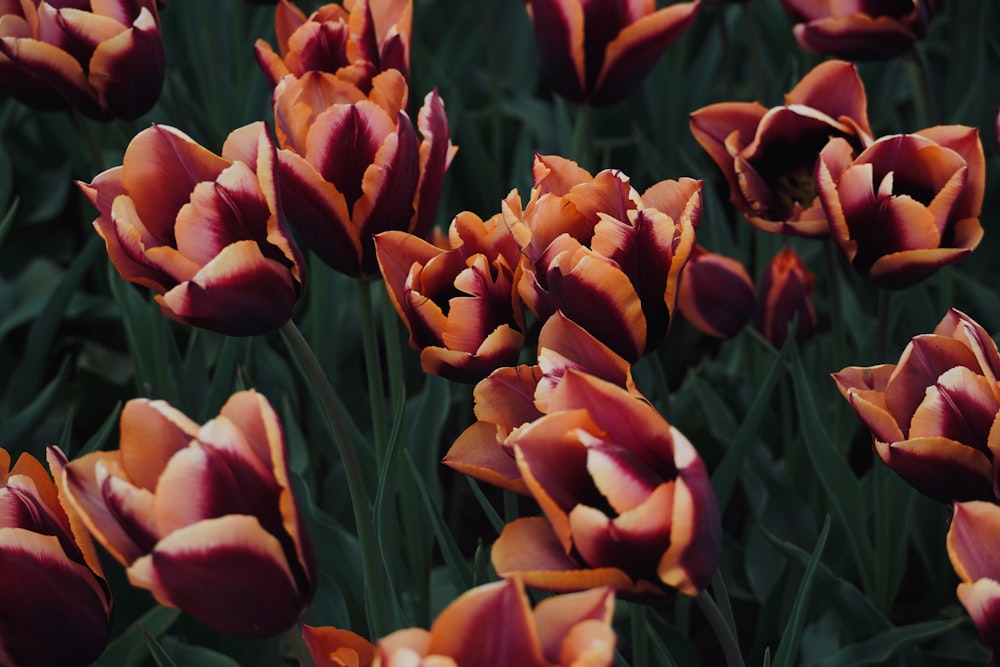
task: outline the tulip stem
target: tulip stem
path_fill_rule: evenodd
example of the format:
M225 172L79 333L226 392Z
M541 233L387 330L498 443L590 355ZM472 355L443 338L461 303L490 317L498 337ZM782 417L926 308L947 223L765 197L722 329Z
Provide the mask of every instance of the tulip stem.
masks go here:
M315 667L315 663L302 636L300 625L296 625L283 633L283 635L301 667Z
M585 105L577 106L576 120L573 133L572 152L573 159L582 167L586 169L590 169L589 160L589 149L592 141L591 120L591 115L592 111L590 107Z
M881 287L878 292L878 306L877 325L876 352L878 363L884 363L888 350L891 308L891 292Z
M926 58L918 45L914 44L906 61L909 67L910 77L913 88L913 95L917 127L925 128L937 122L937 111L931 85L929 68Z
M387 422L385 410L385 394L382 375L382 366L379 348L377 327L375 323L371 280L360 279L356 281L360 323L361 327L374 443L376 456L380 469L385 459L388 441Z
M696 598L699 608L705 616L718 640L725 656L727 667L745 667L736 637L727 622L723 614L712 597L706 590L702 590Z
M834 342L834 365L837 369L843 366L845 355L845 326L842 296L840 288L839 275L837 264L837 249L831 238L823 242L824 250L824 256L830 302L830 318L833 329Z
M379 556L372 519L371 509L361 466L348 425L349 421L344 407L308 343L293 321L289 320L281 329L284 340L316 395L343 464L358 536L364 574L369 628L372 636L381 636L390 628L385 617L388 608L383 602L383 578L380 566L382 562Z

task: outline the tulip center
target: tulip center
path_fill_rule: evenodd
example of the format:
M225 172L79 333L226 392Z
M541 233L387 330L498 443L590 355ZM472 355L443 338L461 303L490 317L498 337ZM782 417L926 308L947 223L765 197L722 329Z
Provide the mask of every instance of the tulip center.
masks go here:
M778 173L775 177L772 187L775 197L772 207L772 212L777 219L789 219L795 211L795 205L799 204L802 208L809 208L813 203L817 194L813 169L813 165L801 164Z

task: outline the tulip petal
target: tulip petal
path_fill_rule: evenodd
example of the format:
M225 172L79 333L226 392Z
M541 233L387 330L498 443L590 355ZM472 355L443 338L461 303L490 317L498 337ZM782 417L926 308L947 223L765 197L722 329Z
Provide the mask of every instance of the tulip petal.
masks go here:
M254 516L229 515L198 522L173 532L160 541L151 553L136 560L128 569L129 581L136 586L148 589L161 604L178 608L219 631L244 636L266 637L285 631L296 621L304 603L289 570L288 562L277 539L262 528ZM208 583L213 594L204 595Z
M482 421L477 421L460 435L452 445L442 461L447 466L473 478L521 494L528 495L528 490L522 479L514 458L498 441L497 425Z
M435 88L425 96L424 103L418 114L418 126L423 139L419 148L419 181L414 199L415 216L410 231L416 236L423 238L431 231L438 205L444 174L449 167L458 149L450 140L450 130L443 101Z
M552 663L562 665L586 665L591 663L575 663L576 656L587 653L592 643L604 643L609 637L599 626L610 632L611 646L614 647L614 633L610 626L614 610L614 594L610 588L597 588L589 590L551 597L539 602L533 613L544 656Z
M1000 551L993 547L996 536L1000 533L1000 509L992 502L975 501L954 504L954 512L947 537L947 550L954 569L963 582L975 582L986 579L995 581L1000 575Z
M908 435L912 438L938 435L963 443L986 443L991 426L1000 406L994 398L991 381L966 367L959 366L948 370L939 377L935 383L927 387L924 399L913 414Z
M31 80L39 83L45 90L43 99L55 103L55 96L48 91L55 92L71 106L90 118L103 119L103 114L87 81L86 75L80 63L71 55L57 46L36 39L3 37L0 41L0 54L10 59L21 72L28 72Z
M819 18L810 22L795 25L793 30L797 41L802 48L810 52L827 54L842 58L868 60L889 58L905 52L916 40L916 35L893 17L872 17L861 12L844 17Z
M533 25L541 63L551 86L573 104L585 101L586 69L584 47L584 12L581 3L562 0L531 0L526 6Z
M302 635L310 654L317 666L321 667L341 665L345 667L370 667L375 657L375 646L359 635L350 631L328 626L322 627L313 627L302 624Z
M993 579L981 579L972 583L961 583L957 588L957 596L974 622L984 643L996 654L1000 647L1000 582Z
M944 502L993 499L992 463L985 453L964 444L942 437L923 437L887 444L876 441L876 448L883 461L906 481L933 500Z
M445 347L429 346L420 351L421 367L425 373L437 375L459 382L472 384L479 381L485 376L500 367L508 367L516 363L524 342L524 334L505 324L498 327L486 336L474 352L466 352ZM456 321L449 317L449 323Z
M849 120L869 137L872 133L867 116L867 102L864 87L856 68L852 63L841 61L828 61L818 65L802 78L790 92L784 96L787 105L797 104L816 109L841 122Z
M120 442L121 465L127 475L138 487L153 491L159 476L173 455L186 448L191 441L197 437L199 426L182 413L163 401L150 401L146 399L135 399L127 402L121 413L120 424L121 437Z
M98 102L102 108L110 111L115 117L127 120L135 119L152 108L159 96L164 79L164 53L157 20L148 8L143 7L131 28L98 44L90 60L88 78L90 86L97 92Z

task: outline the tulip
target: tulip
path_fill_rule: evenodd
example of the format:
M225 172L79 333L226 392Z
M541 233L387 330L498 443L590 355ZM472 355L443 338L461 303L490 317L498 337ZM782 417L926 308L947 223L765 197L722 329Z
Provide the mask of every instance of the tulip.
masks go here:
M219 416L200 427L166 402L137 399L128 402L122 411L120 449L89 454L69 463L59 449L50 449L51 463L59 485L90 531L112 556L126 567L130 583L148 590L161 605L178 608L220 632L259 637L274 635L291 627L311 600L318 580L312 547L290 487L287 452L280 420L266 399L252 390L234 394L221 409Z
M705 335L721 339L728 339L737 335L750 320L754 311L755 291L753 282L743 265L735 259L710 251L697 244L681 276L678 294L678 308L683 317Z
M605 170L594 176L574 163L558 156L535 156L532 196L522 211L518 197L509 197L504 206L505 219L522 251L517 288L522 300L543 322L559 310L631 363L656 348L666 335L675 304L679 274L693 250L695 231L701 216L701 182L688 178L658 182L641 195L630 185L628 177L616 170Z
M755 326L777 349L782 347L789 333L788 329L794 319L797 323L796 338L801 341L812 335L817 325L817 317L811 298L814 285L814 275L808 270L799 256L790 247L785 247L773 259L762 275L759 286L759 297L755 314Z
M0 602L0 663L9 667L83 667L92 663L103 651L109 637L111 606L111 593L89 537L73 516L64 511L52 480L38 461L29 454L22 454L12 469L8 451L0 448L0 585L4 594Z
M442 100L435 91L427 95L418 116L418 126L424 138L420 141L405 110L408 92L405 80L397 70L389 70L376 76L368 96L352 84L325 72L307 72L302 78L284 77L274 91L274 106L279 152L282 200L291 223L320 259L339 272L353 277L378 275L378 266L372 236L383 231L400 230L423 238L430 233L444 175L457 149L450 142L450 132Z
M127 147L122 165L99 174L91 184L78 184L100 214L93 225L105 242L111 260L124 279L153 289L162 311L174 320L229 335L244 336L270 333L288 321L302 289L305 267L285 223L277 192L275 146L263 123L252 124L231 133L220 158L174 128L156 125L139 133Z
M541 417L547 412L551 395L561 379L569 370L585 372L622 387L638 398L643 398L634 383L629 364L582 328L557 312L544 325L539 335L537 365L499 368L475 386L474 393L476 422L462 433L446 454L442 463L473 478L525 495L530 494L515 463L512 434L520 427Z
M952 564L961 581L957 588L958 598L971 617L979 632L983 642L991 649L991 667L998 667L997 652L1000 648L1000 559L997 554L997 537L1000 533L1000 507L990 502L974 501L965 503L956 503L947 538L947 550Z
M158 11L154 0L79 0L73 3L62 0L4 0L0 5L0 89L33 108L44 110L74 109L95 120L134 119L148 111L158 99L164 78L164 53L160 35Z
M718 506L703 463L690 442L651 407L622 388L578 371L568 370L551 394L546 415L518 429L511 437L518 468L527 487L544 512L545 518L521 518L507 524L492 550L492 562L500 577L522 576L527 585L553 591L567 591L609 585L623 594L642 598L659 597L678 592L695 596L708 582L718 566L721 550L721 530Z
M513 288L513 274L521 253L498 213L486 222L470 212L457 215L450 227L449 249L442 249L406 232L387 231L374 238L380 268L392 303L409 330L411 346L421 350L421 364L424 372L463 382L477 382L498 367L515 365L524 342L524 317Z
M310 71L328 72L349 81L366 93L370 91L373 77L386 69L396 69L405 77L409 77L409 45L411 37L412 0L355 0L345 2L343 6L332 3L323 5L308 17L289 0L281 0L275 9L275 24L278 46L278 54L265 40L257 40L254 49L258 63L271 83L275 86L288 73L300 78Z
M887 289L902 289L921 281L942 266L955 262L974 250L984 234L979 219L985 188L985 158L977 129L961 126L936 126L914 134L883 137L855 157L850 146L842 139L834 139L821 151L816 170L817 186L833 237L855 270Z
M609 667L614 662L616 638L611 625L615 594L606 587L573 594L554 596L542 601L532 610L522 582L516 579L482 585L466 592L448 605L436 618L429 631L414 628L397 631L378 642L375 667L579 667Z
M302 625L303 638L316 667L371 667L375 658L376 652L375 646L366 639L353 632L328 626L314 627Z
M953 309L949 311L932 333L915 337L906 347L898 363L869 367L848 367L832 376L857 415L872 431L876 450L883 462L919 491L940 502L1000 499L1000 488L996 472L997 449L1000 445L1000 383L1000 355L995 344L984 329L965 314Z
M526 7L534 28L541 64L553 90L574 104L605 106L617 103L636 89L651 71L664 51L692 25L700 8L699 1L679 3L657 10L655 0L635 0L626 3L615 0L599 0L588 2L580 0L528 0Z
M786 95L784 105L767 109L758 103L728 102L709 105L690 114L690 126L694 137L724 173L730 188L730 202L742 212L749 223L762 231L814 238L828 236L829 226L817 195L814 173L820 151L832 137L842 137L854 151L859 152L872 142L866 107L866 97L863 85L854 66L847 62L831 61L816 66Z
M822 3L811 0L781 0L781 4L795 23L794 34L801 48L810 52L853 60L875 60L893 58L905 52L924 36L932 13L933 0L868 0L861 2L854 0L828 0Z

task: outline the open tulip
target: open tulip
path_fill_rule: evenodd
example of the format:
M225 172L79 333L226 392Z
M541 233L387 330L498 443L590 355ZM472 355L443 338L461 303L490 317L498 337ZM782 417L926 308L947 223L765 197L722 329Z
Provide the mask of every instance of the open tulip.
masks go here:
M568 591L608 584L623 594L641 597L665 596L677 591L695 596L714 574L721 554L721 530L718 506L703 463L690 442L651 407L621 387L570 369L550 394L546 415L518 429L511 438L518 468L525 484L542 509L546 518L522 518L507 524L492 550L492 562L500 577L521 576L527 585L553 591Z
M244 336L271 333L288 321L301 292L305 267L284 221L277 190L275 145L261 122L234 131L227 140L220 158L171 126L154 126L139 133L128 145L122 165L99 174L91 184L78 184L101 214L93 224L105 242L111 260L124 279L156 290L156 301L166 315L178 321L229 335Z
M985 189L985 157L977 129L963 126L937 126L912 134L882 137L856 157L852 148L844 139L834 139L821 151L816 170L816 183L833 237L855 270L886 289L902 289L921 281L942 266L958 261L976 248L984 233L979 220Z
M983 641L992 651L990 663L992 667L998 667L997 653L1000 649L1000 556L997 547L997 539L1000 534L1000 507L990 502L975 501L956 504L947 537L947 550L952 564L961 581L957 588L958 597L975 624Z
M89 537L84 529L61 506L55 485L40 463L29 454L22 454L12 469L8 451L0 448L0 585L4 593L0 601L0 663L8 667L84 667L91 664L103 651L109 637L111 606L111 593Z
M940 502L1000 499L1000 487L996 473L1000 448L1000 355L995 344L984 329L965 314L953 309L940 322L933 333L917 336L906 347L898 363L869 367L848 367L834 374L833 378L859 418L872 430L877 453L886 464L918 490Z
M89 454L69 463L59 449L50 449L50 463L63 492L97 540L124 566L131 584L149 590L160 604L177 608L221 632L260 637L277 634L291 627L311 600L318 580L312 548L290 486L286 446L280 420L266 399L252 390L233 394L216 418L200 426L163 401L130 400L122 410L120 449Z
M690 126L694 137L724 173L730 188L730 202L743 213L749 223L762 231L815 238L829 235L827 220L817 195L814 174L819 153L832 137L841 137L855 154L871 143L865 91L855 67L847 62L831 61L816 66L786 95L784 105L767 109L757 102L723 102L704 107L690 114Z
M701 220L701 182L688 178L658 182L640 195L620 171L607 169L594 176L573 162L557 156L535 156L532 196L522 211L518 197L507 197L503 213L523 253L516 286L523 301L543 322L559 310L631 363L656 348L666 335L676 303L678 278L694 247L695 229Z
M683 317L702 333L718 339L728 339L738 334L754 315L755 291L753 282L744 266L735 259L709 251L702 246L697 245L682 273L678 293L678 308Z
M526 6L533 25L542 67L553 89L572 103L604 106L616 103L635 90L653 68L664 51L692 25L700 7L700 2L684 2L657 9L655 0L601 0L586 2L579 0L528 0Z
M331 268L352 277L379 275L372 236L384 231L400 230L425 238L431 231L443 177L455 153L443 104L436 91L428 94L417 118L423 140L419 139L405 108L408 94L406 82L397 70L388 70L374 77L369 95L345 80L324 72L308 72L302 77L286 76L273 92L277 140L283 149L279 151L282 200L290 221L310 249Z
M789 333L789 327L794 320L796 324L796 338L801 341L812 335L817 325L817 316L811 299L814 283L814 275L808 270L800 257L790 247L784 247L772 260L762 275L759 285L757 307L754 319L756 328L776 347L782 347Z
M384 70L395 69L409 77L409 48L412 18L412 0L347 0L343 5L332 3L323 5L308 17L289 0L280 0L275 10L275 26L277 35L278 53L263 39L255 43L255 55L260 66L273 86L289 73L299 78L309 71L329 72L349 81L365 92L370 91L373 77Z
M442 249L406 232L390 231L377 235L375 244L380 267L391 301L410 332L410 345L421 350L421 364L424 371L458 381L476 382L497 368L516 364L524 342L524 317L513 286L514 267L519 263L520 250L498 214L485 221L468 211L457 215L450 227L449 249Z
M811 0L781 0L781 4L795 23L794 34L801 48L807 51L852 60L874 60L892 58L905 52L916 42L923 38L932 13L933 0L828 0L822 3Z
M158 99L164 78L164 57L155 0L2 0L0 4L0 88L24 103L41 110L74 109L95 120L134 119L148 111Z

